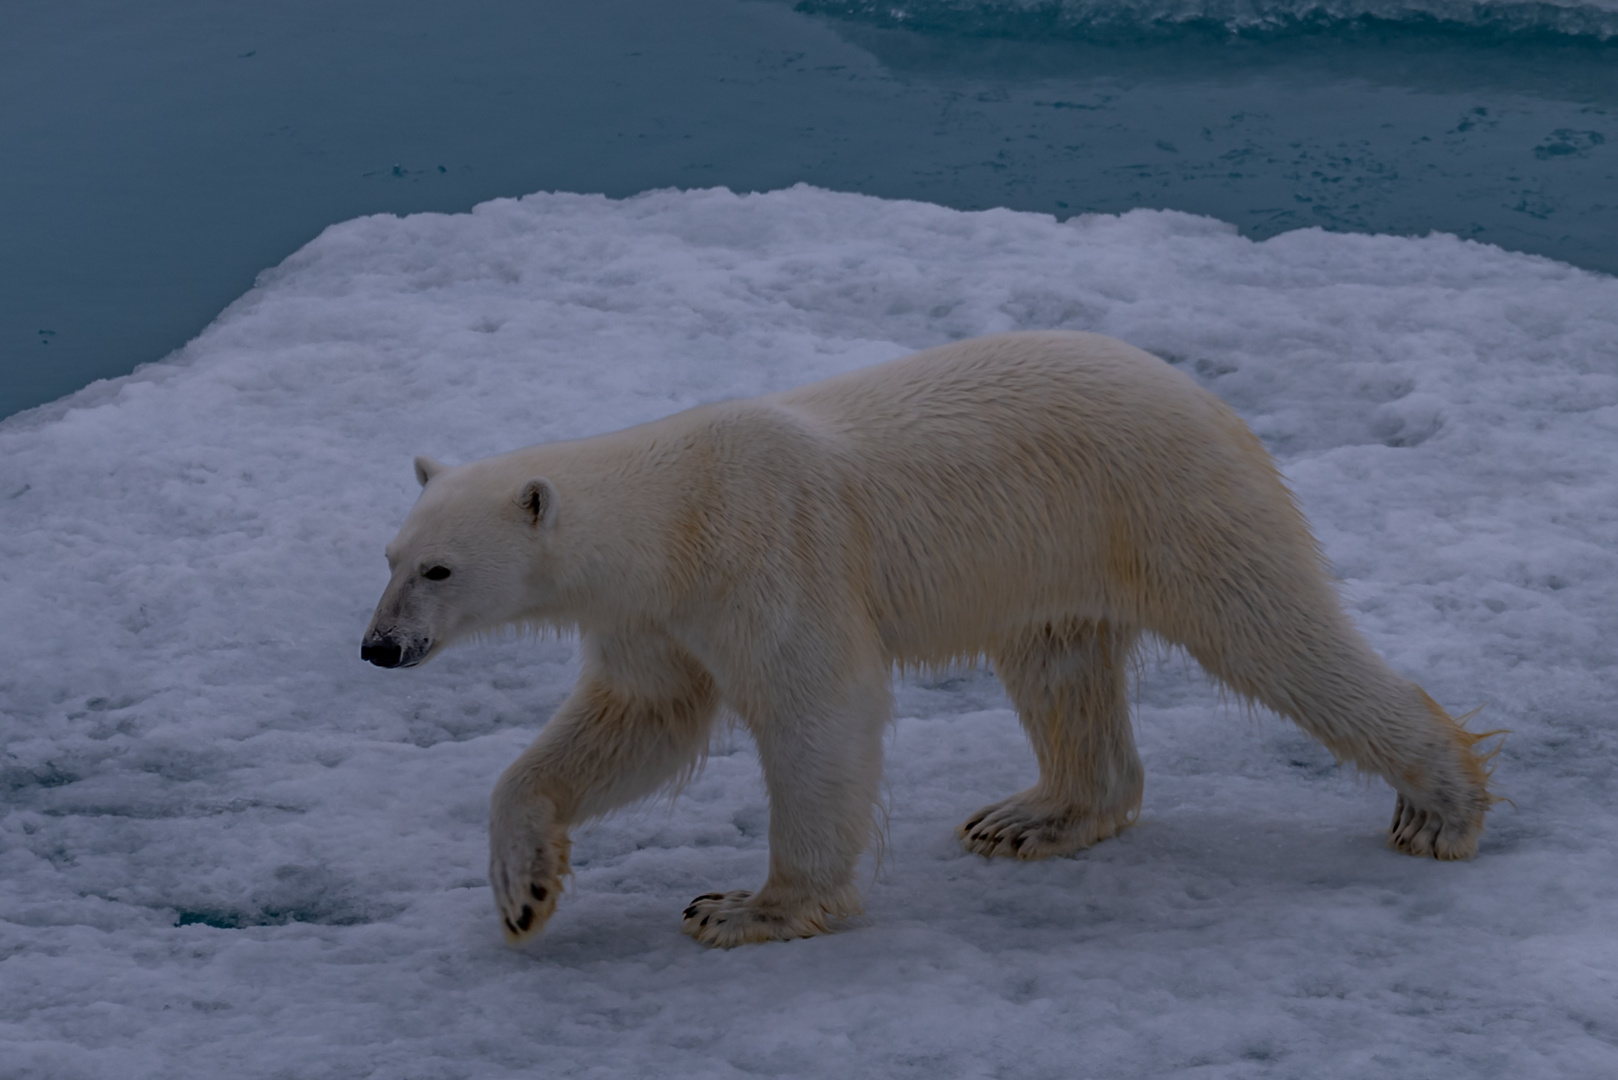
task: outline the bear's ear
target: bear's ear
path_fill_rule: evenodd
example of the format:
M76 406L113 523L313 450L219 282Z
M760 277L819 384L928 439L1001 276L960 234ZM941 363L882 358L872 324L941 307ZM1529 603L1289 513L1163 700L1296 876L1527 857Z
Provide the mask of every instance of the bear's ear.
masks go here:
M445 469L444 465L424 455L414 458L414 467L415 475L419 485L425 487L432 477Z
M542 478L530 479L524 486L518 500L519 504L530 517L530 523L535 527L551 525L555 519L557 500L555 488L548 479Z

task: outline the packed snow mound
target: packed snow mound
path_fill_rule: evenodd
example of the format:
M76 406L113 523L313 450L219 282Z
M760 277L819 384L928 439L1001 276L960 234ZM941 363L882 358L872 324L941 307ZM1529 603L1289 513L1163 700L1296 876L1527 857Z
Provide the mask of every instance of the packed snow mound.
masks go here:
M801 188L764 195L661 191L622 201L557 193L484 204L470 214L364 218L337 225L271 272L176 357L0 424L0 1029L5 1077L650 1076L1610 1076L1617 1061L1618 857L1611 722L1618 696L1618 280L1440 235L1417 240L1301 231L1256 244L1210 219L1157 211L1056 220L1006 211L971 213ZM762 881L768 809L749 744L733 734L682 796L581 830L569 892L541 940L522 953L503 947L484 874L487 792L572 685L572 643L514 639L465 645L417 672L384 672L358 661L358 639L387 575L381 552L416 495L410 457L423 452L453 463L535 442L614 429L701 402L784 388L962 336L1036 327L1104 331L1168 358L1232 403L1279 457L1372 643L1455 712L1486 706L1472 726L1512 728L1497 765L1498 806L1475 863L1418 862L1381 847L1392 792L1345 774L1292 726L1221 701L1184 658L1168 654L1141 671L1137 720L1148 785L1141 825L1077 858L1021 866L962 855L951 830L970 811L1031 781L1034 763L992 678L972 671L902 685L888 765L891 822L863 921L826 938L719 954L681 937L678 913L693 894Z

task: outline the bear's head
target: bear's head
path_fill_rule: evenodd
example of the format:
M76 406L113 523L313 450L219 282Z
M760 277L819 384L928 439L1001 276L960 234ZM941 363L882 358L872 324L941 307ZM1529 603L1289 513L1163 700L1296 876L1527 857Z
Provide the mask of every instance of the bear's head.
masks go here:
M452 468L421 456L414 463L422 493L386 552L392 575L362 641L361 659L386 668L418 665L455 638L524 621L541 621L556 577L549 555L558 510L556 489L549 480L520 472L510 459L495 458Z

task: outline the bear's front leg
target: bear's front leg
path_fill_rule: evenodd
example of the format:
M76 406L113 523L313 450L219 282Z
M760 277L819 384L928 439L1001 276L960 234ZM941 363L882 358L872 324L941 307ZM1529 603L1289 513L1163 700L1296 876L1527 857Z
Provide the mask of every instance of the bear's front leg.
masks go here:
M691 768L706 743L719 701L711 677L688 653L654 630L644 628L629 636L590 634L584 640L585 666L577 687L533 744L500 776L490 803L490 881L507 940L516 944L536 935L553 912L569 867L568 827L650 795Z
M830 930L834 919L859 913L861 900L853 881L858 858L872 840L882 764L881 737L890 705L885 672L827 702L803 710L741 709L758 745L770 801L770 869L765 883L756 893L740 890L699 895L684 911L683 931L705 945L721 947L813 936Z
M555 806L547 797L521 790L520 779L508 772L497 787L491 802L490 839L490 882L507 941L515 945L538 933L552 915L562 890L562 878L570 873L569 858L570 842L565 825L560 824Z

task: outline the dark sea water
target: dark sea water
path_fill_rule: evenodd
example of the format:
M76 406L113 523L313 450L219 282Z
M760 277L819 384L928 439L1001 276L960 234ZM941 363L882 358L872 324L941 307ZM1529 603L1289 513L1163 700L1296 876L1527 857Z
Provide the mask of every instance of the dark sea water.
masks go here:
M622 196L657 187L780 188L797 182L971 209L1002 206L1063 216L1154 206L1217 216L1257 239L1300 227L1420 235L1435 230L1618 273L1618 0L1562 5L1383 0L1129 3L927 0L882 3L772 0L459 0L283 0L262 6L187 0L8 0L0 43L0 416L164 357L323 226L361 214L464 210L486 199L554 188Z

